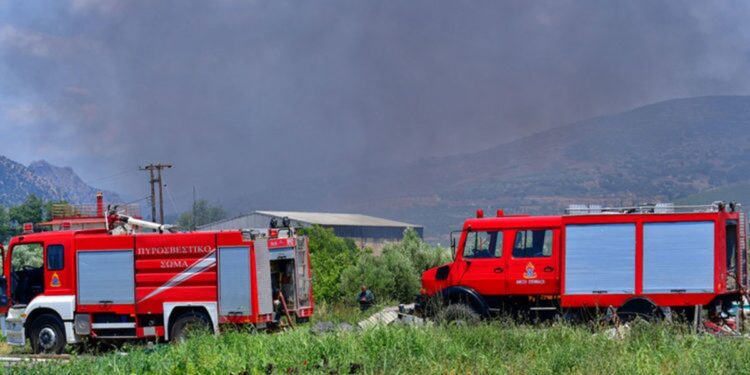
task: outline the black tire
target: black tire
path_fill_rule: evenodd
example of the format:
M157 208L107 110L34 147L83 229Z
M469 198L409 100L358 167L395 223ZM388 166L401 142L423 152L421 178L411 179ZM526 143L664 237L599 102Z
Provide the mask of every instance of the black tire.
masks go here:
M213 332L213 330L208 317L204 314L192 311L181 314L172 325L170 333L170 341L180 343L185 341L192 335L201 332Z
M31 323L30 332L30 340L33 353L38 354L42 353L59 354L63 353L67 342L66 340L63 322L59 317L53 314L42 314L34 319Z
M308 317L296 317L295 319L297 324L304 324L309 322L310 318Z
M452 324L461 325L473 325L478 324L481 320L481 316L468 305L460 303L456 304L451 304L443 308L438 315L438 322L448 325Z
M624 305L617 309L617 315L620 321L624 323L633 321L639 319L651 322L661 321L664 317L662 311L654 304L648 300L639 298L626 302Z

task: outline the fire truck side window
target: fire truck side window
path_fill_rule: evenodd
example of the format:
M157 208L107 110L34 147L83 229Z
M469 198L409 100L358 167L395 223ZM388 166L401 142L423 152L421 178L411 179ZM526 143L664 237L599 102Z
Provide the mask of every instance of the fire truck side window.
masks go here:
M471 259L492 258L500 258L502 255L502 250L503 232L469 232L467 235L463 253L463 258Z
M519 258L549 257L552 253L552 238L553 234L552 230L520 230L516 232L515 244L513 250L513 258Z
M51 271L59 270L63 269L63 255L64 249L63 245L49 245L47 248L47 269Z

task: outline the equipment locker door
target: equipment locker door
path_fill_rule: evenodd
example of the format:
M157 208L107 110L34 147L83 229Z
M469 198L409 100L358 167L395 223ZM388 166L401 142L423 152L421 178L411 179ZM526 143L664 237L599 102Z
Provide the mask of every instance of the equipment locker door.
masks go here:
M220 247L218 260L219 314L223 316L231 315L236 316L248 316L252 314L251 300L250 255L250 247Z
M254 240L254 248L256 273L258 314L263 315L273 314L274 310L273 305L274 296L273 295L270 268L270 253L268 244L268 240L262 239Z
M83 305L94 305L133 304L135 292L134 271L134 256L131 248L121 250L114 250L78 251L77 256L77 266L78 304Z
M295 279L296 285L297 303L296 305L298 309L310 307L312 303L310 296L311 284L311 279L309 274L308 257L308 243L306 237L299 237L297 240L295 252Z
M526 295L556 294L560 293L559 273L560 233L559 229L541 228L539 229L529 229L517 230L513 232L513 237L508 237L513 240L511 253L508 259L507 291L509 294Z

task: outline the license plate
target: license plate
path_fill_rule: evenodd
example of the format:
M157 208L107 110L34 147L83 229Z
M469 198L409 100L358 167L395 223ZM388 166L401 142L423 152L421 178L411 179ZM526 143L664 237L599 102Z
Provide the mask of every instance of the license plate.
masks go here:
M16 322L7 322L7 328L6 335L7 343L11 345L16 345L21 346L25 345L25 339L23 327L22 323Z

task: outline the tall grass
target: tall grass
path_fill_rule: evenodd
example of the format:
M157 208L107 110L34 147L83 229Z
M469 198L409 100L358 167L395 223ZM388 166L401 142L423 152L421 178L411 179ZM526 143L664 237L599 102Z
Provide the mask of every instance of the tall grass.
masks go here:
M78 374L183 374L280 373L348 373L353 372L387 374L465 373L555 374L560 373L595 374L674 373L750 373L750 341L692 335L682 326L637 324L624 339L613 340L586 327L561 325L537 327L491 323L472 327L410 327L398 326L380 327L360 332L338 332L316 335L304 327L288 332L273 334L251 334L232 332L217 336L199 336L181 345L160 345L151 350L141 347L133 349L126 355L114 353L99 358L80 358L65 364L53 364L13 370L22 373Z

